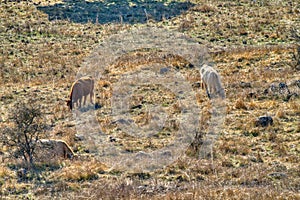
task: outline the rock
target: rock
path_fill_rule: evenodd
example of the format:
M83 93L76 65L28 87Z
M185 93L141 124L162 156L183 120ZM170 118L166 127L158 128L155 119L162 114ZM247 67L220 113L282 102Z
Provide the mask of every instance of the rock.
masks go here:
M116 138L115 138L111 136L109 136L109 141L112 142L116 142Z
M288 176L284 173L280 172L274 172L267 175L270 177L276 179L283 179L287 177Z
M140 104L136 105L135 105L130 108L132 109L141 109L142 107L142 105Z
M278 91L278 87L274 84L271 84L270 87L270 91L274 93L276 93Z
M169 67L164 67L166 68L161 68L160 70L160 74L164 74L170 71Z
M243 82L243 80L240 84L241 87L244 88L251 88L252 86L250 82Z
M269 89L265 89L263 93L265 95L267 95L269 93Z
M257 98L257 94L255 92L251 92L247 94L247 98Z
M287 94L285 93L290 94L289 88L288 87L286 83L281 82L278 84L279 90L279 92L282 94Z
M84 136L79 134L75 134L75 141L82 141L86 138Z
M285 83L281 82L279 84L279 88L282 89L288 88L288 87Z
M192 84L193 87L200 88L201 87L201 83L200 82L196 82Z
M279 83L274 82L268 87L270 88L265 89L263 93L265 94L263 95L271 95L278 98L282 98L284 101L288 101L291 96L293 96L288 85L284 82L279 82Z
M265 127L271 125L273 125L273 120L271 116L261 116L261 118L260 116L256 122L255 121L256 126L260 126Z

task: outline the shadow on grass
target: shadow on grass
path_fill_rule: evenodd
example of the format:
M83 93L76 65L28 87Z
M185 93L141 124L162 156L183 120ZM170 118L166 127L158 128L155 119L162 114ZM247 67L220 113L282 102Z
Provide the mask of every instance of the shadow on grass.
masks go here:
M17 175L18 182L29 182L34 180L37 182L41 181L46 180L46 178L45 174L47 174L47 172L52 172L62 168L61 164L58 162L47 163L43 162L45 163L35 163L34 165L29 168L28 167L25 163L20 163L8 164L8 167L12 170L16 172L16 177Z
M42 11L49 15L49 20L61 20L63 19L78 23L85 23L89 22L102 24L109 23L127 23L131 24L140 23L145 23L149 20L160 21L164 19L169 19L178 15L179 15L194 5L189 2L178 2L171 0L152 1L152 0L102 0L87 1L83 0L64 0L63 3L58 3L51 6L38 6L37 8Z

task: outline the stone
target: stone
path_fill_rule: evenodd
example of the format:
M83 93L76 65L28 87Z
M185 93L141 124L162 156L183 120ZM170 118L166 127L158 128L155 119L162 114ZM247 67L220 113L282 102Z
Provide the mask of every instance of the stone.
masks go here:
M256 122L256 126L259 126L266 127L270 125L273 125L273 120L271 116L261 116L261 118L260 116Z

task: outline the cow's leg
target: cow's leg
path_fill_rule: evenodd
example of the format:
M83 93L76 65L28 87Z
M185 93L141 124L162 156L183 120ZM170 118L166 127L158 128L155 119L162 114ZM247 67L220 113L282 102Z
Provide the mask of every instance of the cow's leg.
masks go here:
M65 146L62 144L63 146L62 145L63 152L63 156L65 160L67 158L67 154Z
M205 85L204 87L204 83L202 79L200 83L201 89L203 89L204 91Z
M95 92L91 91L90 96L90 101L92 105L93 103L93 99L94 93Z
M215 98L216 96L216 91L214 85L211 85L208 90L209 90L210 97L208 98L212 99L210 98Z
M81 108L81 106L82 98L79 98L79 103L78 107Z
M86 100L87 96L83 96L83 101L84 99L83 104L84 105L86 105Z
M77 108L78 106L78 102L77 101L73 103L73 108L75 108L75 104Z
M206 91L207 95L209 99L211 98L210 91L209 93L208 87L206 83L202 83L204 84L204 87Z
M215 89L213 85L212 84L209 88L210 98L214 98L215 97L216 93Z

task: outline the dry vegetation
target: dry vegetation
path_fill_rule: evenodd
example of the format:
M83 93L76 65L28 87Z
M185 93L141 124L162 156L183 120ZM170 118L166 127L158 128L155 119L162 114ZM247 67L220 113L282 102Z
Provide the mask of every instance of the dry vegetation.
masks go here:
M8 121L9 111L15 103L31 97L40 102L49 127L47 131L51 138L64 139L80 156L75 160L63 160L37 163L34 170L25 170L21 161L7 157L7 147L0 145L0 182L1 190L0 197L4 199L92 199L257 199L300 199L300 194L300 69L297 52L297 42L291 34L291 30L299 27L300 4L296 1L253 1L249 0L233 1L215 1L191 0L189 6L183 6L185 11L159 21L156 16L130 21L116 21L101 23L101 18L95 22L76 23L70 19L50 21L39 6L46 6L69 2L52 0L12 1L0 0L0 128L11 125ZM199 159L190 155L184 156L165 168L152 172L131 172L111 169L108 163L104 163L94 157L89 151L84 141L76 136L75 119L64 103L70 88L83 61L106 36L134 27L145 26L165 27L185 33L207 47L220 74L226 91L226 101L227 113L223 128L214 147L213 159ZM102 107L97 110L98 121L109 135L117 138L116 143L128 151L136 151L159 148L162 141L167 141L178 128L175 120L170 120L161 132L155 136L154 142L133 139L118 129L109 115L111 93L116 74L128 70L120 68L125 64L131 69L141 64L147 64L147 60L143 59L147 52L137 52L120 59L106 76L106 80L97 81L97 101ZM134 120L141 126L147 124L147 104L156 103L162 104L169 114L176 117L180 108L171 92L163 89L156 85L150 85L136 89L131 104ZM202 113L203 129L209 116L210 103L204 92L199 89L199 72L179 57L172 56L165 62L180 71L192 84ZM263 115L273 116L274 124L268 127L261 127L254 125L257 118ZM279 88L279 83L286 83L291 93ZM177 1L163 1L172 8ZM93 8L91 2L106 2L89 0L87 8ZM140 1L131 1L131 6L139 5Z

